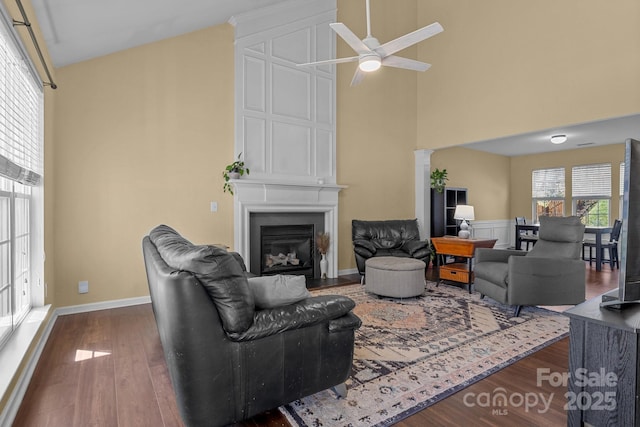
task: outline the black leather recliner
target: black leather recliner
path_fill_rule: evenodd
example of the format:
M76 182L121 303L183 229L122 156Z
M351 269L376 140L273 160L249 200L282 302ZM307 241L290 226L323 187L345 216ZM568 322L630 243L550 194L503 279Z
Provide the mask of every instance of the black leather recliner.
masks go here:
M376 221L352 220L352 237L357 267L361 277L364 277L366 260L372 257L379 256L410 257L424 261L428 268L430 253L429 242L420 240L417 219L409 219L407 220L380 220Z
M344 383L350 373L353 356L355 330L361 325L360 319L351 312L355 305L351 299L341 296L323 296L311 297L293 304L270 309L257 309L241 263L226 250L212 246L197 246L190 243L168 226L158 226L143 238L143 252L154 314L181 416L186 426L221 426L247 419L257 414L336 385L340 395L346 393Z

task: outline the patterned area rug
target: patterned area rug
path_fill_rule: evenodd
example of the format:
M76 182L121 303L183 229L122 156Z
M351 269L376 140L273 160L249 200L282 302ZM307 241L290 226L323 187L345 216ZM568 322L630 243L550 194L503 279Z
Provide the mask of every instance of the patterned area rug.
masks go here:
M354 312L363 320L363 325L356 333L354 362L351 376L347 382L348 394L346 399L338 398L332 390L326 390L284 406L279 409L293 426L388 426L419 411L522 358L566 336L569 330L569 319L562 314L535 307L523 307L519 317L513 317L513 308L496 303L487 298L480 300L478 293L470 294L464 289L443 284L438 287L433 283L428 283L426 292L421 297L404 299L382 298L365 292L364 287L359 284L314 291L313 295L344 294L357 302Z

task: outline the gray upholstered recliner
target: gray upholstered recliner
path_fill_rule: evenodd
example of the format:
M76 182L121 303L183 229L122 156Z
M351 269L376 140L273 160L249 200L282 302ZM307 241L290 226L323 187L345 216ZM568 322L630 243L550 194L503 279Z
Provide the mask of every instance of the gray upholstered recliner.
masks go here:
M143 251L153 309L170 376L183 422L187 426L221 426L240 421L265 411L328 388L338 386L339 394L345 394L344 382L350 374L354 348L354 332L361 324L360 319L350 311L355 307L354 301L344 296L332 295L309 297L290 304L271 308L260 308L246 277L242 260L223 249L205 245L193 245L168 226L157 226L143 240Z
M562 305L577 304L585 301L585 266L581 258L582 243L585 228L578 217L550 217L544 216L540 218L539 240L530 252L479 248L475 254L476 261L474 271L475 278L474 289L480 293L502 303L516 306L515 315L519 315L521 305Z

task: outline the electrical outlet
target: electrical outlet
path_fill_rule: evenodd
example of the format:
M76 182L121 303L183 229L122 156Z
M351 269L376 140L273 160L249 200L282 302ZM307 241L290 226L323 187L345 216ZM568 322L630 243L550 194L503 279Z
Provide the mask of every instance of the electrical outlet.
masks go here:
M87 281L81 281L79 282L78 283L78 293L82 294L83 293L88 293L89 291L89 282Z

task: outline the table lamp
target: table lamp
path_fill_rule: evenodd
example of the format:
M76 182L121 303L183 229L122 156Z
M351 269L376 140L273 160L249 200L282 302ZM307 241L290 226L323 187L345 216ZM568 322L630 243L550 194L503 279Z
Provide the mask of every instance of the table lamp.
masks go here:
M475 220L474 211L474 207L470 205L464 205L460 204L462 205L457 205L454 214L454 219L458 219L462 220L460 226L460 230L458 234L459 239L460 238L466 239L470 238L469 226L466 220Z

